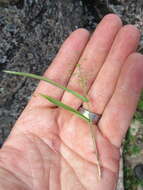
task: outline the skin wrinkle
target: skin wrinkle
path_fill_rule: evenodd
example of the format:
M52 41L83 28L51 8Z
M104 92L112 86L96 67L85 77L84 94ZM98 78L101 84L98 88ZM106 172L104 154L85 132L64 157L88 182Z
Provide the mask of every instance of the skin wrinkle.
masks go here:
M87 190L81 182L78 176L73 168L68 161L64 158L62 154L61 153L62 158L72 170L75 175L77 178L79 182L83 188L83 190Z
M54 151L55 153L55 149L53 150L46 142L47 141L43 141L45 140L41 138L34 134L31 135L34 136L35 139L35 137L41 141L39 142L41 142L47 146L48 145L48 148L51 149L49 150L53 152ZM49 176L48 174L48 179L50 180L50 172L51 173L50 170L51 172L51 167L49 167L49 173L50 171ZM37 147L40 152L41 158L42 156L42 154L39 148L37 143L35 144L37 144ZM46 166L46 164L44 164L44 162L43 158L42 160L43 164L43 168L44 170L44 165ZM50 190L50 181L49 182L48 185L49 186L49 190ZM35 142L38 142L36 140L35 140ZM59 182L61 181L59 180L58 180ZM56 136L57 136L57 135L56 134ZM56 139L57 139L57 138L56 137ZM51 160L50 159L50 161L51 161ZM51 166L51 163L50 164ZM44 177L43 176L43 178L44 178ZM38 190L39 190L39 189L38 188Z
M77 156L81 159L87 162L88 163L93 165L94 166L95 166L95 162L94 164L91 160L91 162L86 160L81 156L77 153L74 152L75 155L76 153L76 157ZM103 168L107 169L107 170L115 175L116 173L117 172L113 171L109 168L105 167L105 165L102 165ZM73 150L66 145L64 143L61 139L61 143L65 145L64 146L65 146L70 150L73 152ZM26 139L27 137L29 138L27 139L29 140L33 143L35 142L32 140L31 141L31 137L29 137L26 134ZM45 141L42 141L44 140L38 137L38 140L39 138L45 145ZM63 159L63 155L59 152L62 157ZM74 170L71 165L69 166ZM36 135L33 136L35 136L36 136L37 139L37 136ZM32 138L33 140L35 138ZM37 147L39 150L38 146ZM32 133L32 137L33 135Z
M32 164L31 164L32 163L30 158L26 160L28 161L30 169L31 168L31 176L32 176L32 189L35 189L35 185L34 185L34 173L32 168ZM32 136L31 136L31 134L25 134L24 132L23 135L28 140L28 142L31 142L34 145L34 142L33 139L35 139L33 138L33 133ZM31 137L32 137L32 138ZM19 150L20 151L20 150ZM28 155L29 155L29 154Z
M31 165L30 159L28 159L29 166L31 171L32 181L32 190L34 186L34 176L33 171Z
M51 176L50 178L51 171L51 167L49 167L48 174L48 181L47 179L48 183L48 188L47 186L48 190L52 189L50 187L50 182Z
M73 168L69 162L65 159L61 153L59 154L63 157L62 158L72 170L75 175L77 178L82 187L86 190L86 189L80 180L78 176ZM70 149L67 145L63 144L66 146L67 146L68 149Z
M103 168L111 173L116 177L114 178L117 178L117 174L118 176L117 172L113 171L112 170L108 168L103 165L101 165L101 170ZM95 163L88 161L81 157L78 153L74 152L75 155L76 153L76 156L90 164L94 166L95 166ZM60 153L62 157L68 164L72 169L77 177L79 179L79 178L76 171L74 170L70 163L71 162L67 162L69 161L65 159L61 153ZM66 145L65 144L63 145L69 149L69 150L73 152L72 149L71 149ZM84 186L80 180L79 180L80 181L80 185L81 184ZM87 189L85 188L85 190L89 190Z
M16 175L15 173L5 168L1 165L0 168L3 169L3 170L8 172L8 173L16 178L17 181L18 179L18 183L20 181L25 185L23 186L27 185L26 186L28 185L17 176ZM25 189L27 190L29 189L29 190L30 190L31 189L32 190L32 189L28 187L28 189L27 188ZM7 180L8 181L10 181L8 177ZM1 161L1 160L0 159L0 161Z
M49 168L49 169L48 173L49 171L48 179L49 183L48 184L48 189L51 190L49 189L53 190L49 187L51 187L50 184L50 175L51 171L50 173L51 169L51 162ZM44 170L44 165L47 165L43 163L45 163L45 162L42 156L42 154L39 147L38 146L37 142L36 145L37 143L37 147L40 153L43 165L43 172ZM39 137L40 141L42 141L45 145L45 141L40 138ZM36 142L38 141L34 141ZM43 173L45 173L44 171ZM37 136L36 135L36 137L37 137ZM46 145L47 145L47 144L46 143ZM52 150L53 152L53 149ZM44 179L44 176L43 177Z
M59 150L60 155L62 156L62 160L63 158L65 161L65 159L61 153L60 152ZM74 170L70 164L68 164L74 172L76 174ZM46 141L42 141L44 140L38 137L44 144L45 142ZM61 143L65 145L63 146L66 146L63 142ZM81 185L82 185L79 179L78 179ZM77 174L76 177L78 177ZM70 149L68 146L67 147ZM33 134L32 135L33 137ZM37 139L37 136L36 137ZM37 147L38 147L38 146L37 145ZM51 148L51 150L52 150L52 149ZM66 162L67 162L68 161L66 161ZM83 187L84 187L84 186L83 185Z
M115 147L119 148L121 146L121 141L118 140L120 142L120 144L119 143L117 143L117 141L115 137L116 137L117 134L118 132L118 135L121 137L122 136L122 130L121 129L124 129L125 125L123 126L123 124L121 122L119 123L118 119L117 122L115 122L116 121L116 117L118 117L118 113L116 114L117 115L114 120L115 120L114 123L113 123L113 121L112 122L113 124L112 125L114 125L115 128L117 126L117 124L114 124L114 123L118 123L118 128L120 128L120 130L117 131L117 128L115 132L115 129L114 129L114 131L112 131L112 136L111 135L110 136L108 134L107 135L105 135L106 131L102 130L103 132L102 133L108 139L109 138L109 139L112 139L112 143ZM110 130L110 126L111 126L111 124L110 123L111 121L106 121L107 124L106 124L107 129L109 129ZM103 127L103 122L101 122L100 127L102 128ZM115 114L115 113L114 113ZM125 118L126 119L126 118ZM105 122L105 121L104 121ZM117 132L116 131L117 131Z
M32 146L33 144L35 148L36 146L36 150L38 150L40 156L43 164L41 165L44 166L44 162L42 158L42 156L37 144L36 143L35 139L34 141L34 136L36 135L31 134L27 134L23 133L23 137L24 135L25 137L28 141L29 142L31 142ZM32 189L36 190L34 189L36 189L36 187L34 183L34 177L36 179L34 176L33 168L30 166L32 166L31 162L32 164L31 155L29 159L28 158L29 165L31 169L32 179L33 185ZM44 167L43 168L44 170Z
M27 184L18 177L17 178L16 174L11 171L10 171L7 169L1 166L1 170L2 168L3 170L8 172L10 174L15 177L18 182L21 181L22 183L23 184L27 186ZM8 177L7 180L7 181L11 182L11 179L10 181Z
M82 187L86 190L82 183L80 181L74 170L70 164L68 162L63 156L61 153L60 154L62 158L61 160L63 160L66 164L67 166L68 164L68 168L70 168L73 172L77 178L77 179Z
M9 153L9 150L15 150L13 151L17 150L16 151L21 153L21 151L20 150L9 145L7 145L5 146L6 150L8 150ZM23 175L27 176L28 178L32 176L30 175L28 175L24 173ZM2 149L1 151L1 155L3 153ZM2 163L3 161L3 159L0 160ZM5 150L4 154L6 152ZM19 177L18 177L19 179L21 178ZM25 184L26 184L26 183L25 182Z
M112 143L108 136L105 135L103 131L102 131L100 127L100 122L99 125L98 129L101 135L101 137L102 135L104 139L105 138L109 144L113 146L118 152L120 147L121 146L117 146L116 144L113 144L113 141ZM107 125L106 127L108 128Z
M110 139L104 138L107 140L108 144L109 144L113 147L111 148L113 148L118 152L119 152L119 148L114 146L114 144L111 144L112 143L108 140ZM61 137L60 135L59 137L61 141L61 143L62 141L65 146L64 138L63 140ZM77 153L83 160L84 158L80 153L79 155L76 151L76 155ZM72 148L67 145L66 144L67 147L71 149L71 150L75 152ZM98 130L101 136L102 136L102 134L99 128L98 129ZM90 162L94 164L96 164L94 162L87 160ZM115 159L115 162L119 161L117 160L119 159ZM97 143L98 145L98 140ZM73 117L74 117L74 116L73 115ZM113 160L113 162L114 162L114 161ZM111 169L110 168L110 170L111 170Z
M42 174L43 173L43 178L44 178L44 174L45 172L44 172L44 166L45 164L44 164L44 158L42 157L42 154L37 144L37 142L34 137L34 139L35 144L41 158L42 161L42 165L43 167L40 169L43 170ZM34 185L34 181L36 180L37 181L36 177L35 180L34 180L34 175L33 175L33 185ZM35 190L35 186L34 186L34 190ZM36 136L36 138L38 137ZM36 188L37 190L39 190ZM34 172L33 173L34 174ZM34 136L35 137L35 136ZM34 143L33 143L34 144ZM29 159L30 160L30 159ZM49 184L49 183L48 183Z
M42 130L44 135L47 131L47 129L50 134L52 130L54 129L50 127L52 126L58 126L57 123L59 121L57 121L59 117L58 114L59 116L59 111L56 111L59 109L52 108L52 112L48 115L54 115L54 121L50 123L46 127L45 129L45 126L43 130L42 129L44 125L44 122L41 126L40 122L38 128L34 126L37 126L37 123L35 123L35 118L34 120L32 116L31 118L31 116L25 119L24 120L25 116L25 113L23 113L23 117L22 115L16 123L15 127L14 127L12 132L14 135L18 135L20 133L25 134L26 137L29 133L33 134L33 128L38 131L35 131L35 135L40 133L40 130L41 132ZM38 114L38 118L37 116L38 121L40 121L39 114L41 112L35 112L36 108L33 107L34 113ZM58 129L57 127L54 130L55 133L57 133ZM23 129L24 126L27 126L24 130ZM17 127L18 125L22 126L18 128ZM44 115L46 115L46 112L44 112ZM29 121L29 127L27 124ZM43 110L40 107L41 111ZM26 109L28 109L27 106ZM46 109L45 107L44 109ZM28 115L30 115L29 113ZM48 112L49 114L49 111ZM41 130L40 129L41 127Z
M34 138L35 137L41 140L39 137L34 134L27 134L23 133L22 136L26 136L24 137L29 141L27 142L31 142L35 147L36 143L35 145L36 140L35 142ZM33 190L33 187L35 190L34 179L34 174L33 170L31 166L33 164L29 164L29 165L31 169L31 173L33 184L32 190ZM32 159L29 159L31 158L27 159L28 163L32 163L30 160ZM42 159L42 157L41 152L38 153L40 153L39 156L40 154ZM38 145L36 149L39 150ZM18 150L20 153L20 150L18 149L15 150ZM10 147L13 149L14 149L16 148ZM42 142L44 142L43 139ZM42 165L44 165L43 163ZM43 162L44 164L44 161Z
M103 138L104 139L113 147L111 148L116 150L117 153L118 151L120 156L120 149L118 148L121 148L117 146L112 143L109 139L102 131L98 126L98 131ZM120 157L119 155L117 160L117 158L114 158L117 163L120 159ZM98 145L98 140L97 143Z
M40 141L43 142L43 144L45 144L48 145L49 150L50 149L50 151L55 151L55 149L53 149L53 147L52 147L47 143L47 141L45 141L45 139L43 139L40 136L37 136L36 134L30 133L28 135L30 134L31 136L35 136L36 138L39 139ZM58 136L57 134L52 133L51 137L49 138L49 140L54 141L52 144L54 143L55 145L56 143L54 143L56 141L56 139L60 138ZM25 134L27 138L27 134L26 133L22 133L24 135ZM50 136L50 133L49 136ZM31 138L31 137L30 138ZM54 138L53 138L54 137Z
M85 160L85 158L81 155L76 152L74 152L80 159ZM92 161L86 160L88 162L93 165L97 164L96 163ZM67 145L64 144L66 143L62 143L66 146L73 152L73 149L71 148ZM109 169L110 171L114 172L116 171L112 171L110 167ZM101 166L105 167L105 165L102 164ZM117 161L119 160L114 159ZM115 147L114 144L113 146ZM63 141L62 140L62 142L63 142ZM97 143L98 145L98 142ZM118 147L118 149L119 149L119 148ZM108 167L106 167L106 168L107 168Z
M63 142L64 141L60 138L62 142L62 144L66 147L78 157L82 160L83 160L90 164L95 166L96 163L93 162L88 160L85 160L85 158L81 156L81 155L76 152L73 151L72 148L71 148ZM115 174L116 172L112 170L110 169L112 168L107 168L106 166L102 164L101 167L105 168L111 172ZM60 153L62 157L64 156ZM117 149L119 149L118 146ZM116 148L114 145L113 146Z
M35 143L36 147L39 153L39 155L40 155L42 162L42 165L43 167L41 169L43 169L43 173L46 173L44 172L44 166L45 164L44 164L44 159L43 160L42 154L38 146L37 141L35 140L40 139L44 143L44 141L38 137L37 135L34 134L31 134L32 135L32 139L35 141L32 141L33 144ZM35 185L34 185L34 181L36 181L34 180L34 175L33 175L33 185L35 190ZM28 140L31 140L31 137L30 138L28 138ZM28 136L25 137L28 137L29 136L29 133ZM44 179L44 176L43 176L43 179ZM35 137L37 138L35 139ZM32 172L34 174L34 172ZM29 160L31 160L29 159ZM36 178L35 178L37 180ZM31 164L32 165L32 164ZM32 169L32 168L31 168ZM32 170L33 171L33 170ZM49 184L49 183L48 183Z

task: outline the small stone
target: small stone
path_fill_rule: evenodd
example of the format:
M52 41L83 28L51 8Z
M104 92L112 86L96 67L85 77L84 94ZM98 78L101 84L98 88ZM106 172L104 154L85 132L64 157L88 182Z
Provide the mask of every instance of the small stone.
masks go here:
M31 53L27 53L27 56L28 60L34 59L33 58L33 54Z
M8 56L0 56L0 64L2 64L6 63L7 57Z
M0 16L0 26L2 26L6 23L5 22L4 16Z
M14 24L7 24L5 28L6 31L8 32L15 33L16 31L16 25Z
M30 6L32 6L34 4L34 0L27 0L27 4Z
M135 121L131 123L131 130L130 131L133 136L136 136L138 132L141 125L141 123L137 120L135 120Z
M138 180L143 180L143 164L139 164L135 166L134 171L136 178L140 179Z

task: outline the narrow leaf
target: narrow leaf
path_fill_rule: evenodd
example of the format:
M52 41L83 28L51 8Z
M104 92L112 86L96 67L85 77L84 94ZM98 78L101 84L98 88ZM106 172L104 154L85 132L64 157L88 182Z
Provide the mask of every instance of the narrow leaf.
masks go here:
M21 72L10 71L4 70L3 72L16 75L23 76L36 79L41 80L42 80L51 84L70 93L77 97L78 98L85 102L86 102L90 101L85 97L76 92L61 85L57 83L52 80L48 79L49 78L44 77L34 74L27 73Z
M85 120L89 123L91 121L89 119L76 110L69 106L65 104L64 104L61 102L57 100L52 97L42 94L40 94L41 96L48 100L52 103L58 106L59 107L60 107L68 111L69 111L79 117Z

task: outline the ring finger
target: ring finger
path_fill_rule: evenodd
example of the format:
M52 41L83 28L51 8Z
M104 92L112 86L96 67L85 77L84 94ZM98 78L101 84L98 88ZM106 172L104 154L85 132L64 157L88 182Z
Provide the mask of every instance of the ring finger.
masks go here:
M70 79L68 84L68 88L73 89L73 90L82 94L89 89L94 80L103 64L109 52L115 37L122 25L121 21L119 17L113 14L108 14L110 15L105 16L102 20L93 34L84 51L78 63L78 67L76 67ZM80 106L81 102L80 100L71 94L65 92L62 99L62 102L76 109Z
M139 41L139 36L140 38L139 31L133 26L131 25L127 25L121 28L114 42L106 60L99 73L96 79L92 85L90 89L88 95L91 103L87 108L87 104L82 105L91 111L95 113L102 114L103 111L106 105L112 96L113 93L120 73L121 68L123 65L126 59L131 53L135 51L138 45Z

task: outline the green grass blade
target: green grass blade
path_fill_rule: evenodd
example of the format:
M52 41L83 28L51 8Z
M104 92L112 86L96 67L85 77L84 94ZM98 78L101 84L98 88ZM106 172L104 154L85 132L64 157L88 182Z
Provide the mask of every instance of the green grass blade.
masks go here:
M85 102L86 102L90 101L85 97L76 92L61 85L45 77L40 76L35 74L20 72L10 71L4 70L3 72L16 75L28 77L40 80L42 80L51 84L70 93L77 97L78 98Z
M52 103L58 106L59 107L60 107L72 113L81 118L85 120L89 123L91 121L79 112L71 107L65 104L64 104L61 102L49 96L42 94L40 94L42 97L48 100Z

